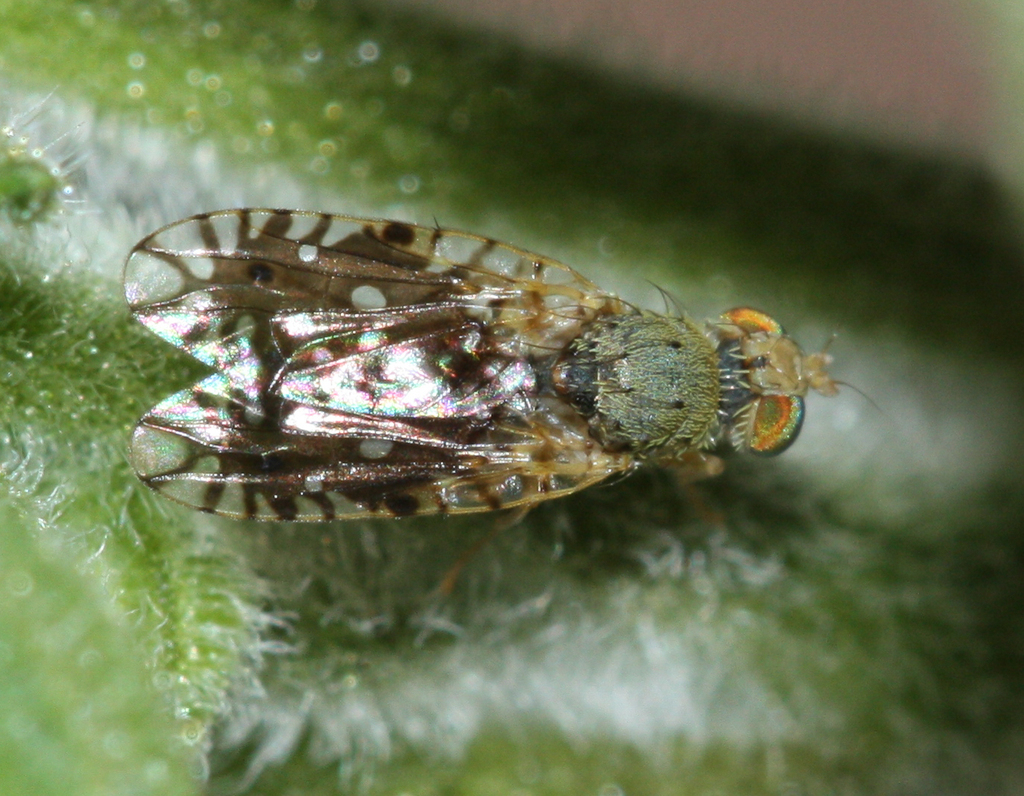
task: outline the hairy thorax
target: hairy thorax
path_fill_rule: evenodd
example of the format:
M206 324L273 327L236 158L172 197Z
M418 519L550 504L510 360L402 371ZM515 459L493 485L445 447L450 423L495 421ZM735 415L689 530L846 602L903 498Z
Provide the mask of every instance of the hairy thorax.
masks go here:
M556 361L552 370L553 391L569 400L588 421L592 434L603 446L637 453L667 455L702 446L715 427L720 398L717 354L703 332L688 319L667 317L645 312L634 315L606 316L595 321Z

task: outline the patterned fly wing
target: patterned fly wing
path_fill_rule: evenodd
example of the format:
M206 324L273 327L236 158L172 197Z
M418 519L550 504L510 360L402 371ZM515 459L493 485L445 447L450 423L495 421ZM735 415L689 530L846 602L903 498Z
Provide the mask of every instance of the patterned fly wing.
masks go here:
M137 424L130 457L140 479L160 493L198 509L240 518L316 520L369 515L398 516L436 512L466 512L528 505L585 487L633 465L635 456L597 444L583 416L543 384L539 363L551 361L597 319L636 312L562 264L482 237L400 223L277 210L228 210L184 219L145 238L130 252L125 269L125 294L134 316L152 331L215 370L209 377L157 405Z

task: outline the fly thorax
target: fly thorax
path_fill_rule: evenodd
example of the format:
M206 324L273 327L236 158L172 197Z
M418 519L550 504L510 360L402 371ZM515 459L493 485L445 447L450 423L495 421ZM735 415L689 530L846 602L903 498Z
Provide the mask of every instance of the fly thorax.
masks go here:
M643 314L608 316L597 320L556 360L552 372L552 389L565 398L588 420L592 435L606 448L649 454L670 455L705 444L717 421L720 398L717 353L699 328L686 319Z

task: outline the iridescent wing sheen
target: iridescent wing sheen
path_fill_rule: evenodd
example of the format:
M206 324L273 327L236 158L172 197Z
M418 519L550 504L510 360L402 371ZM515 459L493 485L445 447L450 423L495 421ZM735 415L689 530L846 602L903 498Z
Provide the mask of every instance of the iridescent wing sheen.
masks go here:
M137 424L130 457L140 478L162 494L197 508L234 517L313 520L370 515L398 516L435 512L465 512L528 505L579 489L633 465L632 456L604 451L590 437L585 421L563 401L544 396L534 365L562 349L597 315L632 311L563 264L483 237L401 223L278 210L230 210L196 216L168 226L139 242L124 267L126 296L133 315L151 330L215 370L209 377L158 404Z

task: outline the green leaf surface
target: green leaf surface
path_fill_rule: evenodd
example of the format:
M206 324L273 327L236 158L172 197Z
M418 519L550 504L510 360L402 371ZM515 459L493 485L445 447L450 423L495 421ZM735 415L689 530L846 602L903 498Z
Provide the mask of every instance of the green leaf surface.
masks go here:
M103 593L74 570L49 540L37 538L35 522L4 505L0 543L0 704L3 708L0 742L4 750L4 762L0 769L0 788L6 793L31 794L184 794L194 792L185 768L182 746L168 743L173 728L138 663L140 651L125 622L116 620Z

